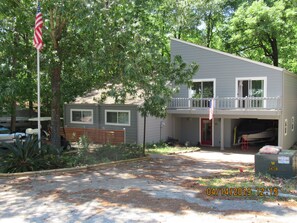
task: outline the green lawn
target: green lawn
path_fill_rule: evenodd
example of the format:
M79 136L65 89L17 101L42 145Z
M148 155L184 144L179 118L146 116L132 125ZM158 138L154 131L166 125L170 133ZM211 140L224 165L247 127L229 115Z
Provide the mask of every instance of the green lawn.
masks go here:
M165 154L163 155L169 154L182 153L189 152L198 151L201 149L198 147L178 147L160 146L152 146L146 149L146 151L147 154Z

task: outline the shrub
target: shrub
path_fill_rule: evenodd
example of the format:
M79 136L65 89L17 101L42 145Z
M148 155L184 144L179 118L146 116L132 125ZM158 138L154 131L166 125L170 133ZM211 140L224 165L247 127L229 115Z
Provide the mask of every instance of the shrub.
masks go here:
M104 162L107 160L114 161L128 159L141 157L142 155L142 147L136 144L127 144L113 145L108 144L104 145L102 147L96 148L95 152L97 157L99 157L100 160Z
M1 164L1 168L5 172L11 173L16 172L20 172L41 170L53 168L63 165L60 161L59 157L62 151L62 148L56 148L52 146L48 145L43 145L40 149L38 145L38 140L33 138L29 138L24 141L17 139L14 144L7 144L4 146L8 148L8 152L3 160Z

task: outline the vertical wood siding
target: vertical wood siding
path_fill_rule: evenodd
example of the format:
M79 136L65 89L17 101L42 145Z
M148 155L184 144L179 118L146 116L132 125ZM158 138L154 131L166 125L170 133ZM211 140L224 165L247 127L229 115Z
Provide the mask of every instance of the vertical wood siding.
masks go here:
M92 143L99 144L117 144L124 143L124 131L122 130L106 130L90 128L65 128L66 139L72 142L77 142L79 141L79 137L84 136L88 137L88 138Z

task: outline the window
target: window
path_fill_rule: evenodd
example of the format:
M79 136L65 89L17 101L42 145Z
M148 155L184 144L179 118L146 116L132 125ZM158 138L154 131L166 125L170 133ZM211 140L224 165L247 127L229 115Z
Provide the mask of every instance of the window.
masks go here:
M289 120L285 119L284 126L284 134L286 137L288 130L288 121Z
M291 119L291 127L292 133L294 130L294 126L295 124L294 115Z
M214 96L214 85L213 81L199 81L197 82L193 82L192 93L192 98L213 98Z
M266 97L266 88L267 78L265 77L253 77L249 78L236 78L236 97L242 98L238 100L238 107L250 107L254 108L261 107L266 107L265 103L266 103L263 99L263 97ZM255 98L253 99L245 100L246 96L248 98Z
M129 126L130 124L130 111L122 110L106 110L105 113L105 124L108 125L122 125Z
M210 106L210 102L209 99L215 97L215 79L196 79L198 80L193 80L193 85L190 90L189 95L190 98L193 98L192 105L190 106L194 107L207 108Z
M71 116L71 123L86 124L93 124L93 110L91 109L72 109L70 110Z

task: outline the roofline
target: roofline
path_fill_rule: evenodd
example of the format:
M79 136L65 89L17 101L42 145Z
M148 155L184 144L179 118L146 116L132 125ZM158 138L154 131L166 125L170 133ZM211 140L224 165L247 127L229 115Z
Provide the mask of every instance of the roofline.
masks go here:
M86 103L80 103L70 102L68 103L63 104L66 105L78 105L93 106L99 106L97 105L102 106L134 106L138 107L142 105L143 103L143 102L139 104L134 103L128 104L123 103L123 104L112 103L110 104L102 102Z
M231 57L237 59L248 62L252 63L269 68L283 72L285 71L288 72L288 71L282 68L271 65L261 62L259 62L249 59L238 56L228 53L213 49L203 46L198 45L193 43L187 42L179 39L173 38L171 38L171 41L174 41L189 45L194 47L202 49L216 53L221 54L225 56Z

